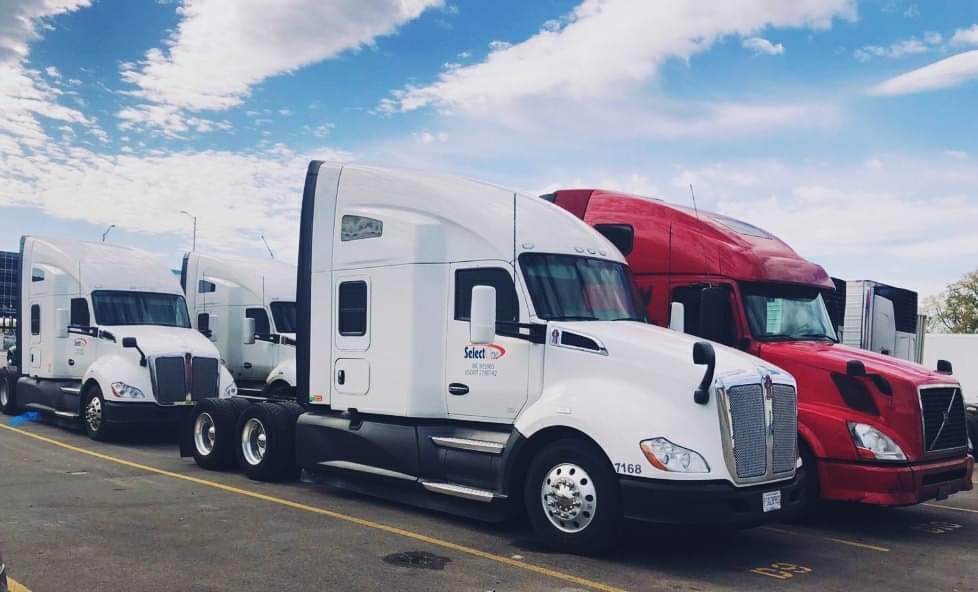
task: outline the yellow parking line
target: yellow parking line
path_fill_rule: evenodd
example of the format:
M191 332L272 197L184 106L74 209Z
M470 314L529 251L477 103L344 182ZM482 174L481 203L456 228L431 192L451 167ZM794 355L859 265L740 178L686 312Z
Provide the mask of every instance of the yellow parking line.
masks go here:
M31 592L30 590L12 578L8 578L8 586L10 592Z
M947 510L959 511L962 512L978 514L978 510L972 509L949 506L929 503L925 503L921 504L928 507L939 508Z
M889 552L890 548L844 539L814 534L804 533L776 527L764 526L763 529L769 531L793 536L814 538L858 548L880 552Z
M177 479L255 499L323 516L411 539L548 577L604 592L624 592L622 589L606 584L527 562L500 555L397 527L345 514L335 511L288 500L269 495L134 462L68 444L64 442L1 424L0 428L68 450L127 467Z

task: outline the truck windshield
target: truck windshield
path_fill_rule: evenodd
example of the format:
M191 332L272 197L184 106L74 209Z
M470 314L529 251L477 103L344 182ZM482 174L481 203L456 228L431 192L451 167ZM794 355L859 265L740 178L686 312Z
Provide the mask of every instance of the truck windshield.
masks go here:
M95 291L92 295L93 308L97 325L149 325L190 328L189 314L183 296L174 294L122 291Z
M799 341L810 340L826 340L834 342L838 341L820 291L816 287L795 286L780 284L745 284L741 285L745 310L752 334L756 339L764 341L787 340Z
M628 268L623 264L605 260L569 255L541 254L522 254L519 259L537 316L542 319L557 320L645 321Z
M278 302L272 302L270 306L276 329L278 333L296 333L296 302L291 302L282 301Z

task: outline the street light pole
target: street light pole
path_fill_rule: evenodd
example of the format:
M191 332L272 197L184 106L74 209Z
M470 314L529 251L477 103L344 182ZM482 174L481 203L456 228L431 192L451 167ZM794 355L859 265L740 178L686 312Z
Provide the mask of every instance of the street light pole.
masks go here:
M195 252L196 248L197 224L197 217L185 210L180 210L180 213L184 214L192 218L193 222L193 230L192 247L192 251Z
M107 236L112 229L116 227L116 225L115 224L111 224L102 234L101 238L101 242L105 242Z

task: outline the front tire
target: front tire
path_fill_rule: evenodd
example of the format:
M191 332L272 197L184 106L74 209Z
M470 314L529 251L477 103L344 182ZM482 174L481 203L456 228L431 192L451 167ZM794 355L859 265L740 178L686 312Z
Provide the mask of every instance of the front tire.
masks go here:
M6 375L0 375L0 411L7 415L16 415L17 411L17 407L15 397L14 384L14 380L10 377Z
M802 460L803 481L802 486L802 502L797 517L803 520L816 514L821 506L821 496L817 465L817 462L814 455L806 444L799 440L799 453Z
M546 545L556 550L584 554L598 553L613 546L621 531L623 516L619 482L606 457L592 444L581 439L562 439L547 445L538 452L530 462L524 489L524 501L530 522L538 538Z
M258 481L278 481L296 476L298 471L295 459L294 416L290 411L281 405L269 402L262 402L250 406L239 418L237 430L237 454L238 464L249 478Z
M84 430L91 439L98 441L106 441L110 439L111 435L111 430L107 420L107 409L105 405L105 401L100 388L97 384L93 384L86 392L81 418Z

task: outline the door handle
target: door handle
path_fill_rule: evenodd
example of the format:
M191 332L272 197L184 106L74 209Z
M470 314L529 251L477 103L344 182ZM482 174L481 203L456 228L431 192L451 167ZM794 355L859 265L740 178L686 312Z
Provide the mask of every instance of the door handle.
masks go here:
M346 384L345 383L345 370L338 370L337 375L337 384L342 385Z
M451 395L460 396L468 394L470 388L466 385L461 383L451 383L448 388Z

